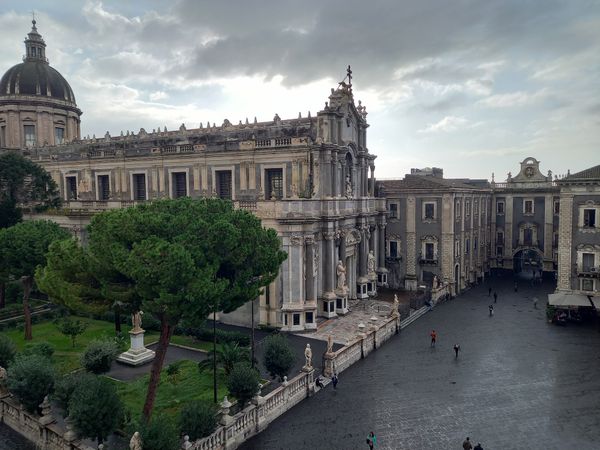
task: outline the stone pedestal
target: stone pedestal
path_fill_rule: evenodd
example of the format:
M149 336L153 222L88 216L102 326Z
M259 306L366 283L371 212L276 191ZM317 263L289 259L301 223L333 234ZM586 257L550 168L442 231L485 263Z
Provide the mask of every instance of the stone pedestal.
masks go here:
M366 299L369 297L368 292L368 280L367 278L363 276L364 277L359 277L357 281L357 298L360 299Z
M144 337L145 331L140 329L140 331L129 331L131 346L129 350L121 354L117 357L117 361L126 364L134 366L138 366L153 360L155 356L155 352L144 347Z
M342 290L338 289L337 291L336 289L335 311L338 315L344 315L349 312L348 305L348 293L346 289Z
M337 298L334 292L329 292L324 295L322 299L322 316L328 318L332 318L337 317L336 308L336 300Z
M377 295L377 275L375 272L371 272L373 273L368 274L367 279L368 279L367 286L367 292L368 296L373 297Z
M417 281L416 277L407 275L405 278L405 289L411 291L416 291L417 289Z

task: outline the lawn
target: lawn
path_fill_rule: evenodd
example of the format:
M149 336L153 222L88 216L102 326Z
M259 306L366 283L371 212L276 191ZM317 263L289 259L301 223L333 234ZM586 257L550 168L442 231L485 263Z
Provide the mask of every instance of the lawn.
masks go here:
M177 417L179 411L183 404L192 400L204 400L212 402L213 398L213 382L211 370L200 373L196 362L182 359L179 374L175 379L169 377L166 373L166 367L163 369L154 407L155 412L165 414L172 417ZM134 381L124 382L110 379L115 383L119 395L131 414L133 420L138 420L141 415L146 396L149 379L149 374ZM227 393L225 376L222 370L218 371L218 398L220 402Z
M57 325L50 321L34 324L32 329L33 341L24 341L24 331L17 329L11 329L3 333L11 338L20 352L27 343L39 343L44 342L49 344L54 348L55 352L53 358L60 373L68 373L81 367L79 360L81 354L91 340L103 338L110 338L115 336L114 327L113 323L86 318L77 318L88 325L84 333L77 338L75 347L72 346L71 339L58 331ZM149 343L157 340L158 334L152 331L148 331L145 335L145 342ZM122 324L122 332L127 336L130 328L128 325Z

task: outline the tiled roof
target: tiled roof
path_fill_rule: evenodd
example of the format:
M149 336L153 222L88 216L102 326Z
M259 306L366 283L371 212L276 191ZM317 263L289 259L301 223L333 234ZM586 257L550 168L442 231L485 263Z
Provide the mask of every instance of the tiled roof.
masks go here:
M573 174L572 174L562 179L561 181L589 180L596 179L600 179L600 165L598 165Z
M422 190L461 189L474 190L478 190L484 187L482 186L476 186L465 183L463 179L459 180L447 179L435 177L416 175L406 175L404 179L400 180L380 180L384 187L385 192L401 191L406 189L415 190L413 189Z

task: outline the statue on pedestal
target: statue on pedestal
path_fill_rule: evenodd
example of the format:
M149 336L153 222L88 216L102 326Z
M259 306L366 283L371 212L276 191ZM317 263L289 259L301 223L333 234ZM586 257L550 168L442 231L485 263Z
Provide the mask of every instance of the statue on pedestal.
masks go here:
M0 366L0 397L4 397L4 396L8 395L7 384L7 373L6 369Z
M393 318L393 316L397 316L399 314L398 310L399 306L399 301L397 295L398 294L394 294L394 299L392 307L390 314Z
M376 265L375 261L375 257L373 251L374 250L370 250L368 256L367 264L368 268L368 273L371 274L375 272L375 265Z
M140 433L136 431L133 435L130 441L129 445L129 449L132 450L142 450L142 442L141 438Z
M434 275L433 281L432 283L432 287L436 289L439 288L439 280L437 276L438 275Z
M132 314L132 332L138 332L145 331L141 328L143 311L137 311Z
M344 265L341 260L339 260L336 268L337 278L337 288L341 290L345 290L346 288L346 269Z
M305 367L308 368L312 368L312 351L310 345L311 344L306 344L306 347L304 352L305 358Z
M353 189L351 179L349 174L346 175L345 186L345 194L347 198L352 198L353 196Z
M326 352L328 353L332 353L333 351L333 339L332 334L329 334L327 338L327 348Z

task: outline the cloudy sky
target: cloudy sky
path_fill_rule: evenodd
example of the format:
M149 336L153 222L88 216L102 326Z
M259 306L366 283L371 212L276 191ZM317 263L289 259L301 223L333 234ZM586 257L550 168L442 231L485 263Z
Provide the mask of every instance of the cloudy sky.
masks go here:
M600 163L600 0L373 0L254 0L250 1L148 0L74 0L48 1L0 0L0 73L19 62L24 52L23 38L30 29L31 11L35 10L39 31L45 39L50 64L62 73L72 86L81 110L83 135L164 127L172 130L184 122L188 128L210 121L269 120L277 113L284 119L321 110L332 87L345 76L345 66L352 64L356 100L361 99L369 111L369 150L377 155L377 177L401 177L413 167L442 166L447 177L489 178L494 171L498 181L518 169L518 162L531 155L542 161L541 168L558 174L577 171Z

